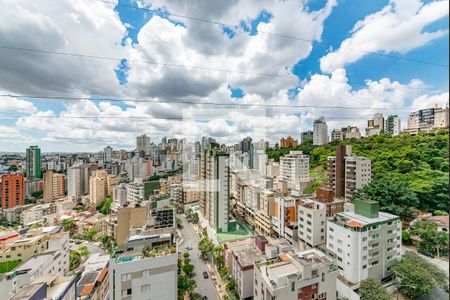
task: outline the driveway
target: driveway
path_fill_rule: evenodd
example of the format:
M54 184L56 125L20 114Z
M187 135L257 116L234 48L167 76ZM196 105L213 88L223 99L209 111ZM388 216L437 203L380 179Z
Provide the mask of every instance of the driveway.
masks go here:
M208 300L219 299L217 293L216 289L211 279L211 275L208 271L206 264L198 257L199 253L198 247L199 239L191 223L188 223L186 219L183 215L177 215L178 218L182 220L183 229L181 230L184 237L184 243L179 247L180 253L189 252L190 254L191 263L194 265L194 278L197 282L197 286L196 291L203 296L207 296ZM209 278L204 280L203 276L204 271L208 272ZM185 248L190 246L194 249L189 251Z

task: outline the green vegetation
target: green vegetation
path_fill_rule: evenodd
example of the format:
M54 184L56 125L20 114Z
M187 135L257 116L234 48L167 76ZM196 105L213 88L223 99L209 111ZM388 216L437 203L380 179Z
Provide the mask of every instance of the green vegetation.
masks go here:
M359 291L360 299L363 300L391 300L392 298L390 294L383 288L380 282L372 278L368 278L368 279L362 281L361 284Z
M432 290L435 288L441 288L448 291L448 281L447 274L438 267L422 258L414 252L406 252L402 259L393 266L393 269L398 278L403 293L410 298L414 298L431 294Z
M112 197L111 196L107 196L101 203L97 205L96 209L101 213L105 215L109 214L110 212L110 208L113 201Z
M189 253L185 252L183 256L178 258L178 300L184 299L184 295L188 293L191 298L193 296L196 285L196 281L192 277L192 275L194 270L194 266L190 262Z
M42 199L43 197L43 191L39 191L35 192L32 192L31 195L33 198L38 199Z
M1 262L0 265L0 273L4 273L9 272L15 268L19 265L21 264L21 260L12 260L14 261Z
M185 216L186 214L186 219L190 222L192 222L196 224L198 224L199 220L199 216L197 212L193 212L191 208L190 208L186 211Z
M377 187L384 186L387 181L395 179L393 186L399 186L410 195L414 194L417 201L413 198L412 200L403 198L391 206L392 211L400 211L407 214L414 208L432 212L436 210L447 211L449 198L448 193L449 167L448 148L448 130L441 130L428 133L421 133L415 136L407 134L392 137L388 134L375 135L359 140L349 140L341 143L351 144L353 152L357 155L365 156L372 160L373 179L372 184ZM335 147L339 142L335 141L323 146L315 146L309 141L294 148L272 148L267 150L268 157L278 161L280 156L287 153L291 150L299 150L310 156L311 171L320 171L325 175L327 156L335 155ZM307 187L309 192L315 189L319 184L313 182L314 186ZM414 205L409 209L411 201ZM402 203L405 199L409 203Z
M61 221L61 225L64 231L69 231L69 234L72 236L75 232L77 226L74 221L73 219L65 219Z
M85 233L85 237L89 240L93 240L93 237L97 234L97 230L94 228L92 228L88 230Z
M448 232L442 232L437 231L438 225L431 221L420 221L422 222L417 222L412 225L410 231L410 235L419 237L421 239L418 243L419 251L429 253L439 256L443 254L448 255L448 245L449 237Z
M81 256L79 252L74 250L73 249L70 253L69 260L69 270L73 270L79 267L81 260Z

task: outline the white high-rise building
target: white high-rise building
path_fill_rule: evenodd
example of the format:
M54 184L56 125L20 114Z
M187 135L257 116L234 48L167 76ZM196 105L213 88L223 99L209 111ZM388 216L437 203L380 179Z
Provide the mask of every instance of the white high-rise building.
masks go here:
M393 136L396 136L400 134L401 132L401 123L400 118L396 115L390 115L385 121L385 131Z
M399 217L388 213L379 212L379 204L376 202L364 201L354 201L355 207L355 212L346 212L338 213L334 219L327 222L327 250L332 253L335 258L335 262L341 270L341 273L347 281L356 284L370 277L379 280L392 275L392 267L401 256L401 235L402 225Z
M135 181L126 185L126 192L127 202L130 203L139 203L143 200L144 196L144 187L142 181L142 179L136 177Z
M80 200L82 196L89 194L89 181L91 166L87 164L78 163L73 166L68 168L67 183L68 186L67 191L68 198L75 201Z
M324 117L320 117L320 118L314 121L313 128L313 145L323 145L328 143L328 127L325 121Z
M139 152L144 152L146 155L150 154L150 137L144 134L143 135L136 137L136 151Z
M309 181L309 156L302 153L302 151L290 151L290 153L281 157L280 158L280 178L288 182L291 186L295 186L298 183L304 183Z

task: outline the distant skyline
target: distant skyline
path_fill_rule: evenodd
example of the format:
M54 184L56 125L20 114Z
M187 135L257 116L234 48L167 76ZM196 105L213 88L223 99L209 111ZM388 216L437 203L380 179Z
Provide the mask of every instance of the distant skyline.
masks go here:
M300 140L300 132L312 129L312 119L325 116L329 130L350 125L357 125L363 135L367 121L376 112L399 115L405 128L408 113L434 102L442 106L449 102L448 81L448 19L449 1L408 0L382 1L337 0L289 1L173 1L121 0L110 3L92 0L30 1L11 1L0 13L0 95L40 96L38 98L0 96L0 152L24 152L29 145L39 145L43 152L96 152L109 145L116 149L134 149L136 136L145 133L158 143L162 137L211 136L226 144L236 143L244 137L267 138L272 144L281 137L290 135ZM214 106L210 103L257 105L256 107ZM96 100L100 98L136 99L141 102ZM362 108L358 110L330 109L322 106ZM84 99L62 100L46 98L59 96ZM60 53L72 53L91 57L67 56ZM21 48L30 50L7 49L3 47ZM269 105L286 105L276 109ZM48 53L29 52L34 49ZM198 18L193 20L181 16Z

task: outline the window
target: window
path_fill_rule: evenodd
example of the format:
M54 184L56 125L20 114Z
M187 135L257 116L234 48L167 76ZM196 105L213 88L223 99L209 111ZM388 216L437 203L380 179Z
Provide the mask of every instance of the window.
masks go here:
M141 286L141 291L142 293L146 293L150 292L150 284L146 284L146 285Z
M375 261L370 264L373 266L378 265L379 262L377 261Z
M334 232L334 229L331 227L329 227L329 231Z
M363 256L362 260L363 258L363 260L367 260L367 256Z
M367 237L365 237L361 240L364 242L367 241Z
M130 288L128 289L126 289L121 291L122 297L126 297L132 294L132 289Z
M363 265L362 268L362 269L366 269L367 267L367 265Z
M295 289L295 282L292 282L291 285L291 291L294 291Z
M125 273L127 274L122 274L121 279L123 280L121 281L126 281L131 280L131 273Z
M145 270L143 271L142 272L142 277L150 277L150 270Z
M375 252L373 252L371 256L374 257L379 255L379 252L377 251Z
M380 235L378 234L374 234L370 237L373 239L378 239Z
M325 280L325 273L322 273L322 282L326 281Z
M313 277L318 275L318 270L312 270L312 275Z

